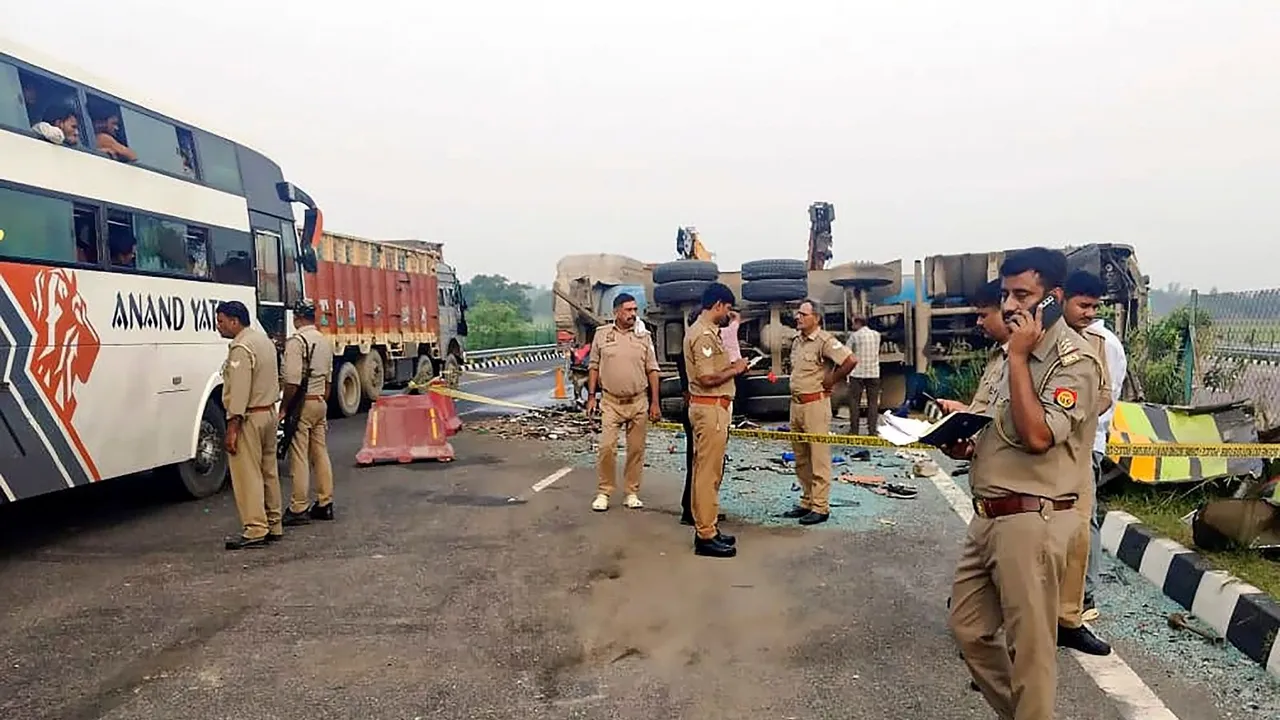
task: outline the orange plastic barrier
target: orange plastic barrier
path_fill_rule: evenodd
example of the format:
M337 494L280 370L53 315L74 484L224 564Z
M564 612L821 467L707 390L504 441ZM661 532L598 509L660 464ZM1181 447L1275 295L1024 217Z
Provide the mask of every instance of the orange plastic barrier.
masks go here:
M432 458L444 462L452 461L455 456L453 447L447 438L457 433L463 424L456 411L452 398L432 392L418 395L401 395L380 397L369 412L363 446L356 456L357 465L368 465L381 462L407 463Z

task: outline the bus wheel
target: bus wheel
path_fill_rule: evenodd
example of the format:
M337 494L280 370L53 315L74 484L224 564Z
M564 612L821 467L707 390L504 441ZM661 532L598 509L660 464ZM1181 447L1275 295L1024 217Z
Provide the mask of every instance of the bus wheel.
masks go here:
M195 456L190 460L173 466L175 475L185 493L194 499L206 498L219 492L224 486L228 472L228 456L225 449L226 423L224 414L214 402L207 402L203 411L197 440Z
M354 365L346 361L342 361L339 365L335 374L332 390L331 404L334 410L342 417L351 417L358 414L362 400L362 390L359 375Z

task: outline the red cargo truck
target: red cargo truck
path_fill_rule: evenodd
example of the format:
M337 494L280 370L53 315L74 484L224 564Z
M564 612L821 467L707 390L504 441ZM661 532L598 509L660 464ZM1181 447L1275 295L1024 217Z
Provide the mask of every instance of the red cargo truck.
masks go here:
M318 272L306 276L306 296L315 303L317 326L333 343L335 361L330 406L336 416L352 416L372 403L386 387L406 384L427 362L435 374L457 375L465 359L466 306L455 271L443 261L441 244L422 241L376 241L324 231L317 248Z

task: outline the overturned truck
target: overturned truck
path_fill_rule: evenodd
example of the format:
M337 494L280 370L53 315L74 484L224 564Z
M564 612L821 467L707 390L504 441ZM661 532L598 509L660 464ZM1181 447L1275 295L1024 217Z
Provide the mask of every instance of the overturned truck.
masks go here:
M989 342L976 331L975 311L969 300L980 285L995 278L1006 252L932 256L914 263L914 273L904 276L901 259L883 263L854 262L818 269L799 259L765 259L744 263L739 271L722 271L713 261L686 259L652 265L620 255L580 255L563 258L557 268L555 314L561 344L584 353L598 325L610 321L612 300L623 291L637 298L642 317L653 334L662 374L661 397L663 414L677 417L685 408L675 365L681 358L685 330L695 318L703 289L714 280L728 285L739 299L739 337L744 357L763 356L754 369L738 379L735 412L762 418L786 415L790 405L789 348L795 333L794 312L806 297L819 302L826 329L847 340L853 316L863 316L880 335L881 408L891 408L919 402L927 387L947 378L953 367L982 356ZM1120 335L1137 322L1145 305L1147 280L1140 273L1131 246L1095 244L1066 249L1072 270L1086 269L1102 277L1107 286L1106 311ZM845 406L844 386L837 386L832 407Z

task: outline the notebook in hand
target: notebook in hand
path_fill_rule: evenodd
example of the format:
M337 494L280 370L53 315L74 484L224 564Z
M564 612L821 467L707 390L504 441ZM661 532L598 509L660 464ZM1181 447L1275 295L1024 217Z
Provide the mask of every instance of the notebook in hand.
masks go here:
M939 447L971 438L987 425L991 418L985 415L963 411L950 413L938 421L931 424L926 421L897 417L888 412L883 415L879 424L878 436L896 445L905 445L917 442Z

